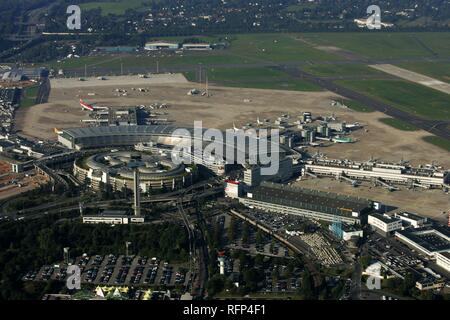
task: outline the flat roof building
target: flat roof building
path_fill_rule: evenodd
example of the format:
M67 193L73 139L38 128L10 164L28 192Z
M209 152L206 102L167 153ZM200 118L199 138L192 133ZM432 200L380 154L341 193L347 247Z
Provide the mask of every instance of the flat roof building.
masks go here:
M212 50L212 48L210 44L206 43L186 43L182 45L182 49L185 50L195 50L199 51L206 50Z
M395 236L400 240L409 246L415 249L428 256L435 258L437 253L450 251L450 233L448 229L440 227L423 227L425 228L414 229L400 230L395 232Z
M447 252L442 252L436 253L436 264L444 269L448 272L450 272L450 251L445 251Z
M415 228L423 227L427 222L427 218L425 217L420 216L416 214L408 212L397 212L396 214L395 212L395 217L401 220L407 224L410 225Z
M382 232L386 234L390 233L396 230L400 230L402 227L402 221L399 219L386 215L384 215L376 213L373 213L368 216L368 224Z
M147 50L151 51L164 50L178 50L180 46L179 43L175 43L162 41L153 41L155 42L150 42L146 43L144 49Z
M263 182L260 186L254 188L247 195L247 197L241 197L239 201L248 206L271 212L284 213L300 216L307 218L332 222L338 219L345 223L353 224L360 223L363 215L371 211L372 207L372 203L370 200L344 196L332 193L317 191L267 182Z

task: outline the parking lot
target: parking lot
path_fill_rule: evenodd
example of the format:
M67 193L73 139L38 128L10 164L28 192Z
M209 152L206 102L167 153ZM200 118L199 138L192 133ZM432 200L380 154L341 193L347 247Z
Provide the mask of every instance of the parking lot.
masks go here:
M188 283L190 276L186 266L178 264L170 264L157 258L151 258L140 256L127 256L122 255L118 256L110 254L105 256L99 255L78 257L74 264L79 266L81 270L81 283L108 285L147 286L163 286L167 287L184 286ZM67 267L61 264L44 266L38 271L30 271L24 276L23 280L28 281L45 281L52 280L65 281Z

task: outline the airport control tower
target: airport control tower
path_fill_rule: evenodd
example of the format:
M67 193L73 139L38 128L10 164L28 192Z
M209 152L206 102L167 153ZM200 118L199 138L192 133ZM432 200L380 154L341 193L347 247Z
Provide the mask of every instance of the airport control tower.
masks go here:
M140 174L138 169L136 168L134 171L134 203L133 207L134 211L134 215L138 217L141 215L141 211L140 184Z

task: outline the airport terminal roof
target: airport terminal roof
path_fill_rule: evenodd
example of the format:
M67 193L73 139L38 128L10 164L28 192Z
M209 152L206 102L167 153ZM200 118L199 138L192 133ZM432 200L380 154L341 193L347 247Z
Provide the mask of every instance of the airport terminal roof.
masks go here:
M120 135L135 134L150 135L154 134L165 135L170 135L178 128L174 126L162 125L149 125L147 126L112 126L90 127L75 128L69 129L65 129L64 132L65 132L74 138L83 138L95 136L103 136ZM188 131L192 132L192 129L188 129Z

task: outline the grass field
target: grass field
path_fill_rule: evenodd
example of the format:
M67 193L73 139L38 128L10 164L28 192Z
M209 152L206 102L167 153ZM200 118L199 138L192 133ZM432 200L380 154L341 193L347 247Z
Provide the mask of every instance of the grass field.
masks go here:
M344 104L351 109L358 112L373 112L374 110L369 107L366 106L357 101L351 100L344 100Z
M427 136L423 138L423 140L439 147L450 152L450 141L447 140L436 136Z
M450 63L428 62L411 62L407 63L403 63L397 64L398 66L421 74L426 75L439 80L450 83Z
M335 46L367 57L385 59L389 59L415 57L434 57L435 55L443 57L449 57L450 49L450 32L430 33L378 33L358 32L356 33L323 33L301 34L301 37L318 45L331 46Z
M145 3L148 3L155 0L113 0L105 2L96 1L80 4L80 8L83 10L90 10L100 8L102 12L102 15L106 15L111 14L119 15L124 14L127 9L138 9L143 8Z
M35 102L38 94L39 88L39 86L31 86L33 87L29 87L24 90L24 94L20 102L20 107L28 107L32 106L36 104Z
M405 131L415 131L419 129L410 124L398 119L392 118L383 118L379 120L381 122L388 125L400 130Z
M259 61L271 62L304 61L314 61L337 60L336 56L327 53L314 48L296 39L295 34L243 34L230 37L231 45L229 49L230 53L238 56L245 57Z
M312 64L310 65L302 65L301 68L305 71L317 76L327 76L331 77L346 76L352 76L375 75L386 75L379 71L362 64Z
M450 120L450 96L435 90L416 84L404 81L392 80L363 80L359 81L349 80L338 80L336 82L344 86L389 104L399 109L424 118L436 120Z
M268 68L242 68L238 69L220 68L210 68L208 71L208 78L210 83L226 86L248 88L271 89L285 90L304 91L321 91L321 88L314 85L308 82L295 79L280 71ZM196 76L195 72L186 72L185 75L190 81L196 81Z

